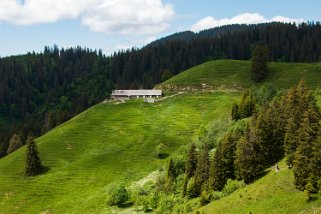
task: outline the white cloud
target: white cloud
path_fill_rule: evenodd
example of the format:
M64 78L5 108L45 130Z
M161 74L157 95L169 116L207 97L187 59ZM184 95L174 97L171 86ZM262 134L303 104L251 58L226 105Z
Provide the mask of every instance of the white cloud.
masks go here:
M90 10L83 18L82 23L90 28L91 30L99 32L116 33L126 35L132 34L137 35L151 34L161 32L168 28L168 22L174 15L174 11L171 5L164 5L161 0L108 0Z
M52 23L60 20L80 18L82 20L82 24L88 27L93 31L98 32L122 34L126 35L130 34L135 35L141 35L161 32L168 28L170 20L174 17L175 13L173 7L169 4L165 4L160 0L73 0L26 0L22 3L17 0L0 0L0 22L7 22L18 25L31 25L41 23Z
M258 13L244 13L235 16L231 18L216 19L213 17L209 16L202 19L190 27L190 30L197 32L207 29L220 26L232 24L255 24L260 23L275 22L273 21L280 22L293 22L300 23L304 21L303 19L294 19L286 17L280 16L276 16L270 19L265 18L264 16Z

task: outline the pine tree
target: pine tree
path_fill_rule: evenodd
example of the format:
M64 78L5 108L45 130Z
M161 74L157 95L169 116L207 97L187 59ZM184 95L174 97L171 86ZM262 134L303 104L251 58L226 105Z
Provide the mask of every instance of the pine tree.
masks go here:
M263 172L264 168L262 163L264 162L262 154L260 154L260 146L259 141L257 138L260 136L255 135L248 125L246 132L245 130L245 136L241 138L237 145L236 152L236 158L235 163L237 168L238 176L242 179L244 179L245 183L250 183L252 182L260 176Z
M194 176L196 170L197 164L197 160L198 156L197 155L196 146L194 142L190 145L188 156L188 158L185 164L185 176L183 186L183 196L185 196L186 192L187 185L189 180L192 176Z
M298 138L298 146L296 150L293 163L294 163L293 169L294 177L294 182L296 186L299 190L304 190L305 185L308 183L308 179L310 175L311 169L311 163L313 151L312 144L312 138L311 134L313 131L310 126L308 114L308 112L305 112L304 117L303 124L302 122L301 127L298 132L299 133Z
M257 44L252 54L251 76L251 77L254 82L262 82L266 77L268 73L268 66L269 54L269 50L267 46L262 44Z
M25 173L27 176L35 176L39 174L41 172L42 168L41 161L38 155L38 153L36 145L33 139L33 137L29 136L27 140L26 160L26 164Z
M233 102L231 116L233 121L234 120L236 121L240 119L239 111L239 107L238 104L234 103Z
M21 138L19 134L14 134L10 140L9 145L7 150L7 154L11 153L23 146L23 143Z
M310 179L311 183L320 190L321 190L321 186L318 185L318 181L321 181L321 136L319 136L313 145L313 152L311 161L310 172L311 170Z
M201 153L198 159L197 164L195 175L195 186L196 192L199 196L202 191L202 190L206 190L208 189L209 169L209 164L210 166L209 159L209 153L208 144L205 142L203 142Z
M172 186L175 180L176 176L175 168L174 166L174 162L172 158L170 158L168 164L166 177L166 181L167 191L170 191L172 188Z

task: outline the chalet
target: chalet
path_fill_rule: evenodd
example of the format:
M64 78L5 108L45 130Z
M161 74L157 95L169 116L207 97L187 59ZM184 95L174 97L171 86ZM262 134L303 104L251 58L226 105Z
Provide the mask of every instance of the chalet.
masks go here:
M111 95L111 99L116 100L126 100L134 98L155 98L153 99L160 98L162 95L162 90L114 90Z

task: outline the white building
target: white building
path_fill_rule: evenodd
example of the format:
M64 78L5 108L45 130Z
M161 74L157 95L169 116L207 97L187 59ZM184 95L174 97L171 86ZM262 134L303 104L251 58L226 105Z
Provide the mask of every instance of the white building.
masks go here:
M160 98L162 95L162 90L114 90L111 95L111 99L116 100L127 100L133 98Z

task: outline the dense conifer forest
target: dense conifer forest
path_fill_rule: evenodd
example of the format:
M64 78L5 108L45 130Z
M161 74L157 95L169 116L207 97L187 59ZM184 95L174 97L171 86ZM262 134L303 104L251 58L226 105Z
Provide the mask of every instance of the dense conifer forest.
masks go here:
M228 27L204 31L198 34L185 33L183 37L172 37L155 42L141 49L134 49L118 52L109 57L103 55L101 51L96 51L80 48L59 49L55 45L53 48L45 47L43 53L30 53L23 55L0 58L0 156L4 156L7 152L9 141L16 133L24 143L30 132L37 137L82 111L106 98L113 88L151 88L162 80L163 75L166 71L166 76L175 75L188 68L209 60L220 59L234 59L247 60L251 58L251 53L258 42L263 43L268 47L270 52L269 57L271 61L300 62L315 62L321 60L321 23L304 23L297 26L293 24L270 23L257 25L235 25Z

